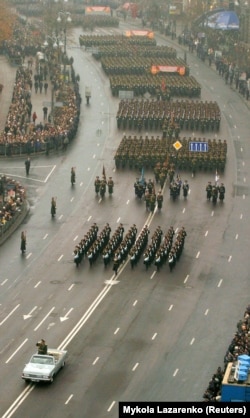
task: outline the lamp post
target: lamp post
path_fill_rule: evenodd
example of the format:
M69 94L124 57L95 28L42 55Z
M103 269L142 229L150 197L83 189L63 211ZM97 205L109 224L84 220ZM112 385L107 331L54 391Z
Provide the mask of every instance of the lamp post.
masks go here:
M67 23L69 23L72 21L71 17L71 13L66 11L59 11L58 13L57 22L61 23L62 21L64 25L63 29L64 35L64 52L63 63L64 67L63 74L64 81L65 83L66 77L66 61L67 43Z

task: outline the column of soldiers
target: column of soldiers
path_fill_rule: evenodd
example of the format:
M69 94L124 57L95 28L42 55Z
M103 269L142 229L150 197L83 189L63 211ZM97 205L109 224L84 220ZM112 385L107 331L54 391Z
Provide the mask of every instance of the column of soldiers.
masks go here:
M175 131L179 128L173 136L178 137L181 129L196 131L219 131L221 118L220 108L216 102L181 100L170 101L146 99L140 100L136 98L132 100L122 100L120 101L116 117L118 129L138 129L139 132L143 129L150 130L162 130L168 137L171 133L170 127Z
M118 76L127 75L141 75L150 73L152 66L152 62L156 63L157 66L181 67L185 69L186 77L189 73L189 69L183 59L177 58L171 58L159 57L157 58L141 56L135 53L130 53L129 56L115 57L102 57L101 62L102 68L107 76L120 75Z
M107 244L110 238L111 229L108 223L107 223L101 232L91 246L87 252L87 257L89 261L90 266L92 266Z
M216 139L192 138L180 137L178 140L181 146L177 151L174 147L176 139L165 138L151 136L150 139L146 134L145 138L141 137L124 135L117 149L114 157L115 163L117 168L126 168L127 166L131 169L153 168L157 168L157 165L163 166L164 162L168 161L168 164L172 164L179 170L190 170L194 175L198 171L216 171L223 172L226 164L227 148L227 140ZM190 151L190 142L206 142L208 145L208 152L194 152Z
M151 59L151 64L154 59L163 58L167 59L176 58L177 54L176 50L173 48L168 46L151 44L147 45L140 45L139 49L137 45L130 45L132 44L122 40L122 41L117 43L116 45L112 44L108 45L98 45L98 50L93 52L92 55L98 60L107 58L128 57L129 55L141 57L146 57Z
M182 253L184 247L185 239L187 235L186 231L184 227L182 227L180 231L178 233L174 244L171 249L169 254L168 261L170 272L173 270Z
M104 249L102 253L102 255L105 268L106 267L114 257L114 254L118 248L121 243L123 239L124 228L122 223L120 223L120 224L117 228Z
M188 76L172 75L168 76L160 74L154 75L150 74L142 75L129 75L127 74L110 76L109 78L112 95L117 97L119 95L119 91L133 91L135 96L142 96L146 93L155 96L162 90L162 85L169 93L169 98L174 96L179 97L200 98L201 94L201 86L193 76Z
M172 247L174 235L175 233L173 227L171 226L165 235L162 243L155 255L155 261L154 263L157 269L158 272L164 263L165 264L168 259L168 257Z
M163 232L160 226L158 226L156 230L154 232L152 236L150 245L147 248L144 254L143 255L143 263L146 267L146 271L150 265L151 265L155 258L156 253L159 248L161 244L161 240L163 233Z
M89 230L84 236L79 243L75 248L73 252L74 256L74 262L77 268L79 265L82 261L84 257L87 253L89 249L96 239L97 239L98 227L96 223L94 223L90 228Z
M113 266L113 270L116 276L120 266L126 259L131 249L134 244L136 239L137 229L136 224L132 225L119 246L114 255Z
M150 233L150 231L147 225L145 225L139 235L135 243L131 249L129 253L130 257L130 262L132 270L135 266L136 266L148 243L148 237Z

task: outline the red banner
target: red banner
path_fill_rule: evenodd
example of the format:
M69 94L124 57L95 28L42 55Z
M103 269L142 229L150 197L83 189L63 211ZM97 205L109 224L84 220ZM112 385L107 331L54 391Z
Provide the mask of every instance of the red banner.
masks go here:
M151 68L151 72L152 74L156 74L160 72L165 73L179 73L180 75L184 75L185 73L185 67L181 66L157 66L153 65Z
M154 38L154 32L146 30L130 30L125 32L126 37L139 36L141 37Z

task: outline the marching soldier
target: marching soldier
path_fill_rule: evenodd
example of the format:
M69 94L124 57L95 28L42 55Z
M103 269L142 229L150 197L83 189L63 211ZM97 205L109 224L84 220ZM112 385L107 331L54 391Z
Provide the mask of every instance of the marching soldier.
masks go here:
M223 183L221 183L221 185L219 187L219 199L222 203L223 202L225 195L225 187Z
M207 187L206 185L207 200L211 201L210 200L212 195L212 186L211 182L208 182Z
M163 202L163 195L160 189L157 196L157 202L158 210L161 210Z
M187 181L188 180L185 180L182 187L183 191L183 197L186 198L188 194L189 189L189 185Z
M107 184L108 186L108 190L110 196L113 192L114 182L112 178L113 177L109 177L109 179Z
M95 191L97 195L98 194L100 189L101 182L98 175L97 177L96 175L95 184L94 182L95 187Z

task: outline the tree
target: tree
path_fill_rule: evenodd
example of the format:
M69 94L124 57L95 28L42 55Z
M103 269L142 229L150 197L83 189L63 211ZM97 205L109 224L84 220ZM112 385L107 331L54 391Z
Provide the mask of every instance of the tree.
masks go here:
M16 20L16 17L11 10L6 1L2 0L0 0L0 11L1 9L0 18L0 46L4 40L8 40L12 37L14 24Z

